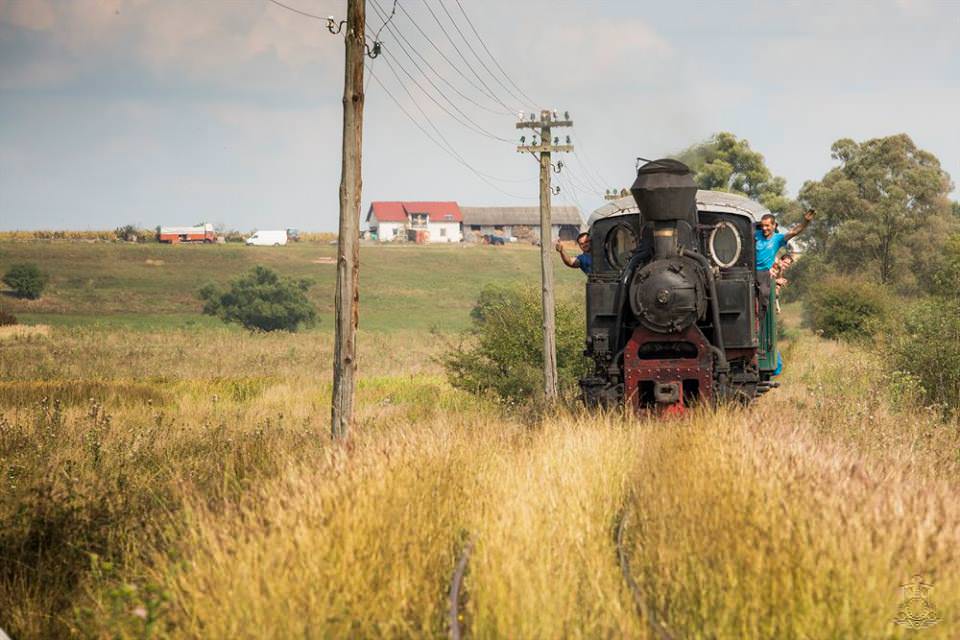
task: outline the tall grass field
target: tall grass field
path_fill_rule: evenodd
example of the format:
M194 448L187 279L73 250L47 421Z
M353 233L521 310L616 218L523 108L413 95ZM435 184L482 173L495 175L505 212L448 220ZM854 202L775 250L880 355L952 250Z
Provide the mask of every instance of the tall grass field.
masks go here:
M0 329L0 628L12 638L446 638L450 632L449 590L456 563L470 549L458 613L467 638L659 638L856 639L960 638L960 425L891 384L871 349L824 340L800 327L798 308L786 307L783 384L748 408L700 408L671 421L584 411L572 402L549 410L470 395L449 385L438 357L458 343L480 289L489 282L539 282L539 252L531 247L364 247L361 254L360 380L355 428L346 444L329 439L332 341L333 246L180 246L0 241L0 271L18 262L35 262L52 277L42 299L31 301L0 295L0 309L17 316L21 324ZM202 315L196 292L205 282L225 282L256 264L317 282L309 294L321 313L318 327L298 333L253 334ZM581 301L583 278L558 264L560 295ZM913 630L897 622L919 608L930 626ZM617 536L637 588L627 585L618 553ZM917 576L924 586L922 605L909 599Z

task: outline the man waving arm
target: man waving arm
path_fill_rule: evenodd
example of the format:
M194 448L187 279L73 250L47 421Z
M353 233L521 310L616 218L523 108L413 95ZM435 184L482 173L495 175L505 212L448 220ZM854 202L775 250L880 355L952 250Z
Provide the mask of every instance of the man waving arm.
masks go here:
M806 229L815 216L816 212L815 209L810 208L804 215L803 221L796 225L789 231L785 235L785 242L788 242Z

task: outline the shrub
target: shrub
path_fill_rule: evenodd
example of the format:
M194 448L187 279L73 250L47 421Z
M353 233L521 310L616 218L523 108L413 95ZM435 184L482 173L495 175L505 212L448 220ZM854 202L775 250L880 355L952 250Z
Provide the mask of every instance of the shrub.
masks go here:
M301 324L309 326L316 322L316 311L306 296L306 292L312 284L309 280L296 280L280 276L270 269L258 265L248 273L232 281L225 292L215 285L209 283L199 291L199 297L205 301L203 313L221 318L226 323L236 322L251 330L269 331L278 330L296 331Z
M14 265L9 269L3 277L3 282L12 289L15 295L21 298L38 299L49 280L49 276L43 272L34 264L23 263Z
M881 287L851 278L832 277L815 287L811 286L808 296L807 312L813 329L822 333L825 337L852 340L865 338L875 335L885 322L889 306L887 293Z
M529 398L543 392L542 354L543 338L540 294L537 288L493 285L483 289L471 313L473 324L467 340L441 358L451 385L475 393L492 393L502 399L515 401ZM585 360L582 354L584 335L582 312L578 305L559 301L556 306L556 329L558 378L562 392L570 392L576 387L577 378L586 371Z
M14 325L18 324L18 320L14 315L6 311L0 310L0 326L5 326Z
M793 302L806 299L810 291L815 290L819 283L830 277L836 276L836 270L824 260L823 256L809 253L802 254L785 273L789 285L782 289L781 302Z
M898 379L909 378L916 381L922 389L923 400L929 404L938 404L955 411L960 408L960 299L931 298L910 305L898 315L900 329L889 344L887 358L889 365Z

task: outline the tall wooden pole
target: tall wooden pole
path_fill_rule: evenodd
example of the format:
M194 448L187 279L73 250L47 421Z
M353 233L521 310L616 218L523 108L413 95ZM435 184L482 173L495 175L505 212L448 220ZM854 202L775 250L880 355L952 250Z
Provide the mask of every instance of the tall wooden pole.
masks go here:
M363 87L365 45L365 0L348 0L345 46L345 79L342 103L343 110L342 164L339 198L340 205L335 303L335 339L332 400L332 436L337 439L346 439L352 422L356 381L356 339L359 309L359 223L362 182L361 177L361 154L364 94Z
M547 150L541 151L539 158L540 172L540 236L542 287L543 368L544 372L544 391L548 401L554 400L557 395L557 376L554 291L554 279L552 259L551 186L551 153L548 146ZM541 111L541 140L545 145L550 145L551 137L550 113L546 111Z
M516 125L518 129L539 129L540 143L530 145L522 144L516 148L518 152L539 153L540 183L540 225L542 304L544 390L546 398L551 401L557 397L558 384L555 321L554 280L552 261L553 245L551 211L551 172L553 168L551 162L552 152L573 152L573 146L569 144L561 145L558 140L552 140L552 127L569 127L573 124L566 112L561 120L556 113L544 110L540 112L538 121L533 114L528 122L521 119Z

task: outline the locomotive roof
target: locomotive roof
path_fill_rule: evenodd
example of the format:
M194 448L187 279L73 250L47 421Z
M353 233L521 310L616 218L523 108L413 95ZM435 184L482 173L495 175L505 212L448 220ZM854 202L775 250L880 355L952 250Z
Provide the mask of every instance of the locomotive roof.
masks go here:
M706 190L698 190L696 196L697 207L698 211L705 211L737 214L747 216L754 222L759 222L763 215L770 213L768 209L759 203L744 196L732 193ZM639 209L632 195L628 195L607 203L594 211L590 216L587 223L589 228L598 220L614 216L638 213Z

